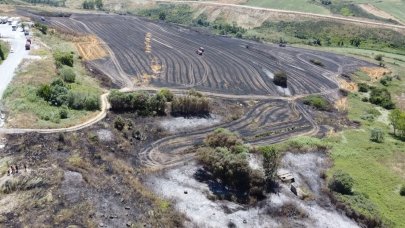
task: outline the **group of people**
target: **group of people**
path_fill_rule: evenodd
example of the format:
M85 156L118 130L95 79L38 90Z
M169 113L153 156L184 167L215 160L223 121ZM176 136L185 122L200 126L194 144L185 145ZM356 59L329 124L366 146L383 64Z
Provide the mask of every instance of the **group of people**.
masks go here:
M7 173L8 176L16 174L18 174L19 170L18 166L16 165L11 165L8 170ZM27 169L26 164L22 165L24 166L24 170L27 171Z

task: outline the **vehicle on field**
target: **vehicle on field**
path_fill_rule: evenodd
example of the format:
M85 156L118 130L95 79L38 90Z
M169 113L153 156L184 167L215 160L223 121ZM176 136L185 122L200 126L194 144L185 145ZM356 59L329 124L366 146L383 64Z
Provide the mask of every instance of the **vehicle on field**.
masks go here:
M30 50L30 48L31 44L28 40L25 45L25 50Z
M45 21L45 18L43 17L39 18L42 20L40 21Z
M197 54L201 56L204 52L204 48L202 47L201 47L196 51L196 55Z

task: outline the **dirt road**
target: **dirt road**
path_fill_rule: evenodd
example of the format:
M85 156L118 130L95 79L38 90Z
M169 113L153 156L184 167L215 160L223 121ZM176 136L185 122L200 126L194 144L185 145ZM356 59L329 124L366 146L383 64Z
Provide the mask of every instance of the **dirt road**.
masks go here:
M405 25L397 25L366 20L362 19L358 19L338 16L322 15L323 14L308 13L296 11L283 10L267 8L258 7L242 5L230 4L213 2L197 1L164 1L159 0L158 2L164 3L197 4L210 5L222 7L235 7L256 10L271 12L290 14L313 17L323 19L328 19L346 22L357 23L368 25L376 26L384 28L391 28L405 30Z
M28 51L25 50L25 45L26 39L23 32L21 32L21 28L17 29L17 31L12 31L11 25L5 24L0 24L0 28L1 40L3 40L10 43L11 48L15 51L9 54L7 58L0 66L0 100L2 96L8 85L11 81L13 77L18 66L25 57L28 56Z

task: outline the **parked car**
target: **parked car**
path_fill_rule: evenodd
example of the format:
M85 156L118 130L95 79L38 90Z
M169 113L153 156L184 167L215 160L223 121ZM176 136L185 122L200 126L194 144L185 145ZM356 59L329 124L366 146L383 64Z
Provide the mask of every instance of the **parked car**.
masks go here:
M10 50L10 53L14 53L14 49L12 47Z

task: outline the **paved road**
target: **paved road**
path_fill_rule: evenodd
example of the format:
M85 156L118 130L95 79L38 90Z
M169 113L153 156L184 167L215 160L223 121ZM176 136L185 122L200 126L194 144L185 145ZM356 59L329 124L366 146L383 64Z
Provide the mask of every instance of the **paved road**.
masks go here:
M242 5L212 2L198 1L171 1L159 0L156 2L169 3L167 2L174 3L199 4L211 5L218 6L223 6L243 8L247 9L260 10L270 12L282 13L298 15L304 16L308 16L320 18L329 19L348 22L357 23L382 27L385 28L393 28L398 29L405 30L405 26L403 25L397 25L366 20L352 18L336 16L325 15L312 13L308 13L296 11L284 10L275 9L258 7Z
M1 39L9 42L14 50L14 53L10 53L8 57L0 66L0 98L1 98L5 90L12 79L14 75L16 69L23 59L25 57L28 55L28 51L25 50L25 45L26 39L23 32L20 30L16 31L12 31L11 26L4 24L0 24L0 33L2 37Z

